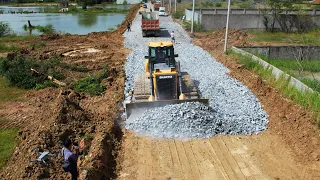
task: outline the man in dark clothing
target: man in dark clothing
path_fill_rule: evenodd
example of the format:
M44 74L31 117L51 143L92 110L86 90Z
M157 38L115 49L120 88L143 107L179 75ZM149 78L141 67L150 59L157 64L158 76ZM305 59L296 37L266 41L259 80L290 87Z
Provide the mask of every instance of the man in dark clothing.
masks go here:
M129 32L131 32L131 25L128 21L127 26L128 33Z
M78 178L78 171L77 166L78 154L79 150L77 146L73 146L70 139L66 139L63 144L64 146L62 150L62 154L64 159L64 163L63 167L66 172L70 172L72 176L72 180L77 180ZM73 149L76 153L73 153L72 150Z

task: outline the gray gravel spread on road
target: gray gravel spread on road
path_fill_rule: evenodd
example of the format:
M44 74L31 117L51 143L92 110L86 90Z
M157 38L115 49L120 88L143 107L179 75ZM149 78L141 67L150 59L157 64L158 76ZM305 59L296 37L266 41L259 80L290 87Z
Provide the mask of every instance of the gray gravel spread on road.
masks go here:
M202 97L209 99L210 108L203 110L204 106L197 103L191 103L166 106L162 108L152 109L145 112L140 118L125 121L125 127L142 135L165 138L207 138L217 134L248 135L266 130L268 122L267 115L254 95L248 88L228 75L229 70L220 63L215 60L208 52L197 46L191 44L191 39L179 24L173 22L170 17L160 17L160 25L162 29L162 35L168 35L165 37L156 37L143 38L141 31L141 18L138 14L132 24L131 31L124 34L125 38L125 47L134 50L127 58L125 66L126 77L125 90L125 94L128 99L129 95L128 93L133 87L135 74L144 74L145 54L147 56L148 42L155 41L170 41L169 33L174 30L176 40L175 49L175 53L180 55L177 60L181 62L181 70L189 73L197 86ZM185 116L179 116L181 113L194 118L185 121ZM173 118L168 118L168 112L170 112ZM221 125L217 130L217 124Z

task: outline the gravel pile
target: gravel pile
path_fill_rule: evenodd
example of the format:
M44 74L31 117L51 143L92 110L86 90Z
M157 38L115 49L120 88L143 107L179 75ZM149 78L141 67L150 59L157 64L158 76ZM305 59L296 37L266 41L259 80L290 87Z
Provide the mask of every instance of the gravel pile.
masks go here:
M218 134L247 134L258 133L266 129L268 122L267 115L254 95L248 88L226 74L230 71L220 63L215 60L210 54L201 48L190 43L191 41L186 32L178 24L173 22L170 17L160 17L161 28L168 32L175 31L176 40L175 53L180 55L177 60L181 62L181 67L182 71L188 72L196 83L202 97L209 99L211 110L206 111L207 115L211 113L213 118L209 124L204 122L201 118L195 118L194 121L186 121L191 125L197 125L188 132L183 129L178 129L173 127L180 127L181 119L178 118L169 120L160 117L167 117L168 110L172 109L172 113L178 112L175 107L182 106L186 108L184 111L198 113L193 117L200 117L202 111L194 111L201 106L191 104L185 105L181 104L173 106L168 106L147 112L140 118L131 122L126 122L125 127L142 134L157 137L161 137L174 138L172 137L187 138L195 137L202 138L206 138ZM125 94L128 98L128 93L133 87L135 74L144 74L144 56L147 55L147 43L153 41L170 40L170 36L162 37L142 38L140 23L141 18L138 14L131 27L132 32L125 33L125 46L133 51L127 58L127 62L125 66L126 76L126 81ZM215 129L221 120L223 127L217 131ZM148 116L157 117L160 120L153 120ZM169 123L167 128L165 128L165 122ZM205 115L204 120L211 116ZM183 127L189 127L185 123ZM173 128L175 133L172 133Z
M170 105L158 108L150 109L144 112L143 115L136 119L128 119L126 122L126 128L133 130L139 134L159 138L178 138L182 139L191 138L208 138L218 134L229 134L233 135L238 134L251 134L242 126L244 125L240 126L238 122L234 121L230 121L221 117L221 114L216 112L215 110L201 103L197 102L189 102L180 104ZM265 129L265 127L258 127L260 125L257 125L257 129Z

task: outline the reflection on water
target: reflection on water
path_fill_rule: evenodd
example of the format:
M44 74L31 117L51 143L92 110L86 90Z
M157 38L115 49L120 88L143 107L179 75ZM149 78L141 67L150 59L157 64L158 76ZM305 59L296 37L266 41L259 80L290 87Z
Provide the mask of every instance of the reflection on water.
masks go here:
M89 16L85 14L81 13L83 14L79 14L77 20L78 18L78 24L82 27L90 27L95 24L96 24L97 20L97 16Z
M78 13L74 14L52 13L43 13L39 14L0 14L0 21L8 23L13 31L18 34L21 35L28 33L22 28L24 24L27 24L28 19L34 27L38 25L44 26L48 24L52 24L54 29L57 31L73 34L86 34L92 32L106 31L111 28L116 28L118 24L119 24L125 19L125 14L111 13ZM35 34L40 34L36 30L31 32Z

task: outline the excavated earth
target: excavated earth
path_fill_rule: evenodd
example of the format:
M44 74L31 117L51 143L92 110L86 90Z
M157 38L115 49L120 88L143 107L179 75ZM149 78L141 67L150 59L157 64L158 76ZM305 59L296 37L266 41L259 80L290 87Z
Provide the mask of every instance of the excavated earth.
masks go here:
M16 52L7 54L8 58L20 55L37 60L45 61L51 58L59 57L63 63L68 64L72 67L86 68L86 72L73 68L60 69L66 78L62 80L68 85L64 88L48 88L37 91L29 91L23 101L5 102L0 102L0 117L8 119L8 123L0 124L0 128L20 127L18 138L19 142L6 166L0 170L0 179L70 179L70 174L63 172L61 166L63 161L61 156L62 140L67 137L78 142L83 153L79 161L80 177L86 179L109 179L115 177L117 149L122 136L121 130L117 127L117 122L122 111L121 101L123 100L124 82L124 75L123 66L126 56L131 52L124 48L122 35L126 28L127 21L131 22L137 11L138 5L131 9L126 18L116 31L110 32L91 33L87 35L45 35L33 40L17 43L22 49ZM91 74L98 74L104 67L108 68L109 76L101 82L108 88L104 94L99 96L92 96L82 93L78 93L68 88L73 82ZM47 151L58 154L56 158L51 156L47 166L40 163L32 163L28 160L37 158L36 151L37 147L40 151ZM47 46L39 48L30 48L29 44L35 43L41 41Z

